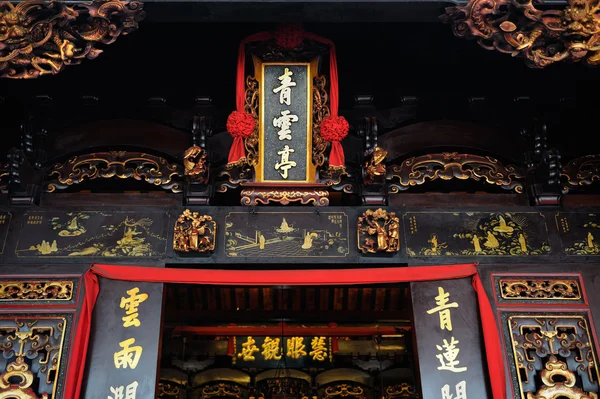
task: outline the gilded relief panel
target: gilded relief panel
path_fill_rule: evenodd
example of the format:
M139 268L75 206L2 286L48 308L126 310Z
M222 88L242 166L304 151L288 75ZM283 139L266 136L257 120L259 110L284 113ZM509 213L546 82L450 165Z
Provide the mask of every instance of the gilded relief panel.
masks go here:
M595 256L600 255L600 244L598 241L600 238L600 214L588 213L566 213L560 212L556 214L555 219L561 240L563 250L566 255L577 256Z
M70 335L71 316L39 316L27 315L27 317L3 315L0 319L0 398L55 399L62 397L62 384L65 373L67 356L65 349L67 345L66 338Z
M7 212L0 212L0 253L1 255L4 251L6 240L8 235L9 227L11 219L11 213Z
M532 303L539 304L546 304L555 303L562 304L566 303L573 304L584 304L584 299L581 284L578 276L563 276L561 277L537 275L538 276L521 276L517 277L503 276L494 276L494 280L496 287L498 302L504 304Z
M79 212L27 212L20 233L16 251L17 257L156 257L165 255L167 246L167 227L169 223L168 214L162 213L118 212L83 211Z
M0 304L15 303L20 303L25 302L30 303L34 302L38 303L75 304L75 294L78 284L78 280L66 280L62 279L46 280L32 280L0 280Z
M254 213L246 212L231 212L225 218L225 252L227 257L264 257L301 258L318 257L341 258L346 257L349 252L349 237L348 216L342 212L258 212Z
M540 213L528 212L508 213L432 212L407 212L403 216L406 231L407 251L408 256L537 256L549 254L550 250L547 227L544 216Z
M599 390L597 356L587 315L580 313L542 313L503 313L502 318L507 346L509 350L509 365L515 399L575 398L584 399L597 399Z

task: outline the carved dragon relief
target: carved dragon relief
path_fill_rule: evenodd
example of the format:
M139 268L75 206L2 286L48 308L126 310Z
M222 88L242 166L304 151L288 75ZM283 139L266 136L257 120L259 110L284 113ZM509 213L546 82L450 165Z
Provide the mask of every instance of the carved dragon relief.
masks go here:
M429 154L408 158L399 165L393 165L387 169L387 179L390 183L388 191L394 193L407 190L411 187L424 184L428 181L440 179L445 180L458 179L462 180L471 179L477 181L483 181L489 184L495 185L507 190L513 190L518 193L523 193L525 174L513 165L505 165L496 159L489 156L483 156L470 154L446 153Z
M144 18L143 3L139 1L97 0L69 5L60 1L27 0L16 4L6 1L0 2L0 76L10 78L35 78L48 74L58 74L66 65L78 65L85 59L95 59L103 50L96 48L98 44L107 45L113 43L121 35L125 35L137 29L140 21Z
M183 176L183 171L180 165L170 163L164 158L144 153L121 151L113 151L88 154L73 157L63 164L55 164L48 176L56 176L46 187L46 192L53 192L58 189L65 189L72 185L81 183L86 179L91 180L102 178L133 178L162 188L177 193L182 191L180 181Z
M524 58L527 65L534 68L542 68L554 63L563 61L582 62L592 66L600 65L600 5L598 0L568 0L568 5L564 10L552 9L540 10L534 4L534 0L469 0L466 5L449 7L441 18L445 22L451 24L454 34L461 38L476 38L480 46L488 50L495 50L516 57Z

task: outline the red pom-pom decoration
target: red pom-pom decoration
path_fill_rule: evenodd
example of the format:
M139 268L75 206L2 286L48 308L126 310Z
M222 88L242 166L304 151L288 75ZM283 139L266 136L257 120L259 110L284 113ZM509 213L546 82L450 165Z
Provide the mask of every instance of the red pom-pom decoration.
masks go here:
M275 33L275 43L278 47L286 49L294 49L299 47L304 39L304 31L302 25L279 25Z
M250 136L254 130L256 125L256 122L253 116L246 112L234 111L229 115L226 124L226 129L234 138L238 137L242 138L246 138Z
M331 116L331 115L324 118L321 123L320 127L320 131L321 137L325 140L329 142L339 142L343 140L348 134L349 130L349 124L346 119L342 116Z

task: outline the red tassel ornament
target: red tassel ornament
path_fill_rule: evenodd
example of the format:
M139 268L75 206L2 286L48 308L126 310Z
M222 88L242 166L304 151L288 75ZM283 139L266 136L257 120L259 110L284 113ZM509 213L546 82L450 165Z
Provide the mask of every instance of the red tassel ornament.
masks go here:
M244 111L233 111L228 118L226 124L227 131L231 134L234 139L229 153L228 160L228 164L236 163L245 158L245 150L244 139L250 136L256 127L256 122L252 115Z
M321 123L320 128L320 133L323 139L329 142L337 142L341 141L348 135L349 129L349 124L346 119L342 116L333 116L331 115L324 118Z

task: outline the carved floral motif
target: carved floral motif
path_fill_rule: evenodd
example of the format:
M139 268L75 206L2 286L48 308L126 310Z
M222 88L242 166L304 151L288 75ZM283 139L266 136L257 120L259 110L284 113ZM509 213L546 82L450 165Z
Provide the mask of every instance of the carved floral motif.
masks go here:
M401 383L395 385L387 386L385 389L384 399L410 398L415 398L419 397L414 385L406 383Z
M312 90L313 96L313 134L312 141L313 151L312 156L313 162L317 167L323 165L325 161L325 153L328 143L321 137L320 130L320 125L324 118L330 115L330 110L328 104L328 96L326 88L326 78L323 76L316 76L313 80L313 86Z
M180 252L191 252L189 251L200 252L213 251L215 247L216 237L216 223L211 216L201 215L197 212L192 212L187 208L179 217L176 222L174 230L174 250Z
M357 385L343 384L334 385L330 386L325 389L325 395L327 398L338 397L363 398L365 397L363 388Z
M219 383L217 384L204 386L201 391L201 397L206 399L216 397L224 397L231 398L240 399L242 395L242 391L237 385L228 383Z
M397 215L393 212L389 212L380 208L375 211L369 210L365 211L358 219L358 248L364 253L389 252L396 252L400 249L399 230L400 223Z
M589 65L600 65L600 29L599 4L597 0L568 0L568 5L564 10L554 9L538 9L534 0L470 0L466 5L447 8L442 20L451 23L455 36L462 38L475 38L483 48L509 54L514 57L523 57L529 67L542 68L559 61L583 62Z
M267 204L271 202L287 205L291 202L299 202L304 205L312 203L316 206L325 206L329 205L328 191L315 189L315 190L283 190L270 189L266 190L254 189L244 189L241 193L241 204L245 206L255 206L259 203L263 204Z
M180 165L171 164L164 158L144 153L121 151L113 151L88 154L73 157L63 164L55 164L49 175L56 176L47 186L47 192L53 192L57 189L65 189L74 184L80 184L86 179L91 180L102 178L133 178L177 193L182 191L181 186L178 180L184 175Z
M512 165L505 165L492 157L469 154L459 154L454 152L450 153L429 154L407 159L400 165L394 165L388 170L387 179L391 181L389 192L394 193L407 190L413 186L425 184L428 180L432 181L439 179L445 180L458 179L462 180L471 179L477 181L481 181L501 187L507 190L514 190L518 193L522 193L524 174Z
M125 35L137 29L140 21L144 18L143 3L139 1L99 0L88 2L79 2L73 5L60 1L27 0L16 4L6 1L0 2L0 76L11 78L35 78L47 74L58 74L66 65L78 65L85 59L94 59L103 51L97 47L98 44L107 45L113 43L121 35Z
M578 280L572 279L558 279L554 280L548 279L530 279L502 278L499 281L501 297L510 300L514 299L543 300L578 300L582 298L581 291Z
M0 281L0 301L23 301L40 300L67 301L72 299L73 293L73 281Z

